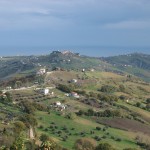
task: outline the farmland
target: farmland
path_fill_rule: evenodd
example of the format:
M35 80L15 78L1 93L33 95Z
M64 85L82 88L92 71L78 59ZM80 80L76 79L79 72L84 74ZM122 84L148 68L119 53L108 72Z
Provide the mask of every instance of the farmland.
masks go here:
M0 135L1 135L0 144L9 147L14 144L17 137L25 139L24 145L26 150L36 149L36 147L42 145L41 135L47 136L58 145L69 150L74 150L75 142L79 139L87 138L95 141L97 145L101 143L108 143L113 146L117 150L123 150L126 148L134 148L138 150L144 150L149 146L150 142L149 140L150 136L150 109L149 105L150 91L150 84L142 80L136 76L125 73L115 72L88 68L87 70L79 69L76 70L72 69L64 69L56 68L41 75L34 75L27 77L19 77L17 76L8 81L3 81L1 84L2 93L1 91L0 104L0 128L1 126ZM15 84L12 88L8 89L8 85L11 86L11 84ZM43 92L45 89L49 92L46 94ZM94 63L94 58L92 58L92 63ZM31 139L31 130L33 134ZM5 140L7 136L8 140Z

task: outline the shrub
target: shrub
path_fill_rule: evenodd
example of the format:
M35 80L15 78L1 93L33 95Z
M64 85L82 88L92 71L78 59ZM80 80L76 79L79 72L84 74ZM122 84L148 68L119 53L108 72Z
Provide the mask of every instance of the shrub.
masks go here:
M146 102L149 104L150 102L150 98L147 98Z
M101 92L112 93L116 91L117 91L116 87L108 85L103 85L100 90Z
M123 140L121 138L117 138L116 141L121 142Z
M96 130L100 131L101 129L101 127L96 127Z
M137 107L140 107L141 105L140 101L139 103L138 101L136 104Z
M66 119L67 118L72 120L76 118L76 114L74 113L69 113L66 115Z
M95 150L115 150L110 144L106 143L102 143L98 145Z
M96 141L90 138L82 138L80 139L79 139L76 141L74 146L75 150L94 150L97 144Z
M70 85L70 86L65 85L61 84L59 84L57 88L62 91L68 93L72 92L74 89L74 87Z
M125 86L121 84L120 86L119 84L119 89L121 92L125 92Z

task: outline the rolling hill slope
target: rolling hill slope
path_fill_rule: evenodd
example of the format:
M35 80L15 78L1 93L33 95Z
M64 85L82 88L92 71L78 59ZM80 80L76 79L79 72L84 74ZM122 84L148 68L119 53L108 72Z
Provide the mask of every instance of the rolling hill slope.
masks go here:
M113 57L99 58L84 56L80 56L79 54L68 51L61 52L59 51L53 51L51 54L38 56L22 56L6 57L0 58L0 79L5 79L9 77L15 76L19 74L23 75L34 74L41 68L45 67L46 69L50 71L57 67L69 70L69 69L74 70L82 70L83 68L87 70L94 69L101 71L115 72L120 73L127 74L131 74L141 78L145 80L146 81L150 81L150 55L142 54L134 53L136 54L125 55L115 56Z
M134 54L124 55L116 56L112 57L102 58L102 60L104 60L108 63L112 64L112 65L120 70L121 70L142 78L143 79L147 81L150 81L150 55L135 53Z

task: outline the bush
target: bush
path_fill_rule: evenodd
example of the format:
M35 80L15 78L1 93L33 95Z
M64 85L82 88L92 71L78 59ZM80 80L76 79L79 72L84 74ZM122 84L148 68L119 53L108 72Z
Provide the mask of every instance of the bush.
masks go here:
M137 107L140 107L141 105L140 101L139 103L138 101L136 104Z
M85 113L84 112L83 110L79 110L76 114L79 116L81 116Z
M45 142L49 140L49 136L45 134L41 134L40 139L41 142Z
M62 91L68 93L72 92L74 89L74 87L70 85L70 86L65 85L61 84L59 84L57 88Z
M123 140L121 138L117 138L116 141L121 142Z
M96 130L100 131L101 129L101 127L96 127Z
M76 114L74 113L69 113L66 115L66 119L67 118L72 120L76 118Z
M150 102L150 98L147 98L146 102L149 104Z
M103 85L105 86L102 86L100 90L101 92L112 93L117 91L116 87L108 85Z
M96 145L97 145L96 141L90 138L81 138L83 139L79 139L76 141L74 146L75 150L95 150Z
M110 144L106 143L102 143L98 145L95 150L115 150Z
M119 91L121 92L125 92L125 86L123 85L119 85Z

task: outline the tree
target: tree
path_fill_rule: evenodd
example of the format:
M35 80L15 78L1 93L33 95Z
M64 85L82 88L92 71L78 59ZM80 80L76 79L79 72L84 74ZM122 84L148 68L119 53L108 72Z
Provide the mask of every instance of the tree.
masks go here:
M22 82L20 81L16 81L15 86L16 88L20 88L22 84Z
M83 139L79 139L76 141L74 146L75 150L94 150L97 144L96 141L90 138L81 138Z
M150 103L146 105L146 109L150 110Z
M25 140L23 136L21 134L15 141L11 147L10 149L13 150L24 150L24 144Z
M25 144L24 142L26 150L35 150L36 148L35 142L33 141L28 140L27 142L26 140Z
M125 90L125 86L121 84L120 86L119 84L119 90L122 92L126 91Z
M115 150L110 144L106 143L102 143L98 145L95 150Z
M21 121L17 121L19 122L15 122L14 125L14 133L18 135L22 132L20 131L23 131L25 128L25 124Z
M6 94L1 94L0 97L0 101L3 103L7 103L12 102L12 98L9 92L4 93Z
M40 146L40 150L62 150L62 149L59 145L49 138L46 134L42 134L40 137L40 141L42 142Z
M68 85L59 84L57 87L58 89L64 92L70 93L71 92L74 90L74 86L73 85L67 86Z
M93 116L94 114L94 110L92 109L88 109L87 114L89 116Z
M20 104L24 112L29 114L33 114L35 110L35 108L31 102L26 101L22 101Z
M141 105L140 101L139 103L138 101L136 104L137 107L140 107Z
M147 98L146 102L149 104L150 104L150 98Z
M101 92L112 93L116 91L117 91L116 87L109 85L103 85L100 90Z
M71 112L73 113L68 113L66 116L66 118L73 120L77 117L75 113Z
M45 142L49 140L49 136L45 134L41 134L40 139L41 142Z
M21 122L22 121L26 126L27 127L29 128L30 126L35 127L37 125L37 121L35 117L33 115L29 114L25 114L23 115L19 118Z

